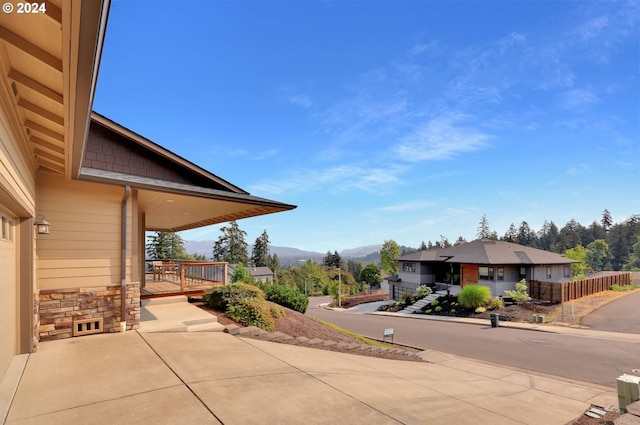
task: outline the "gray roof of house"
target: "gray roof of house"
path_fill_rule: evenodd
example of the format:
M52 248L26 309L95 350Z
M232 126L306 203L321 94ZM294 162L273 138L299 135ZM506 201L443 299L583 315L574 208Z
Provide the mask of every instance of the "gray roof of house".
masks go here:
M274 276L274 272L268 267L263 267L245 266L245 267L253 277L264 276ZM233 274L237 265L238 264L228 264L228 274Z
M399 257L397 260L404 261L429 262L442 262L447 261L456 263L496 265L501 264L520 264L537 265L570 264L576 261L555 253L508 242L485 239L480 239L472 242L445 248L438 248L416 252Z

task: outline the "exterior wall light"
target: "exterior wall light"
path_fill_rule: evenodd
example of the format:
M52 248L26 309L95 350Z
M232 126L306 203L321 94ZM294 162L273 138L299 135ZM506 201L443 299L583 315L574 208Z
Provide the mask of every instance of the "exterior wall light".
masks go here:
M37 234L49 234L49 229L50 225L43 216L38 216L35 221L34 225L36 228Z

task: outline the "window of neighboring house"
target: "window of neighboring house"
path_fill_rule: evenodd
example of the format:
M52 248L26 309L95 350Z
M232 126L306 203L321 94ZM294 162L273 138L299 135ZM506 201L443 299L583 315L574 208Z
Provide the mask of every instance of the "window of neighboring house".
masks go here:
M546 269L546 278L549 279L550 279L552 275L551 272L551 266L547 266Z
M500 281L504 281L504 267L498 267L497 270L497 280Z
M415 272L416 270L415 263L403 263L403 265L402 270L405 272Z
M1 237L2 239L12 241L13 239L13 221L7 217L3 215L1 221Z
M520 267L520 271L519 274L520 280L525 279L526 279L526 268L524 267Z
M482 280L493 280L494 278L494 268L492 267L486 267L480 266L479 269L479 279Z
M564 266L564 277L566 278L570 278L571 276L571 267L569 266Z

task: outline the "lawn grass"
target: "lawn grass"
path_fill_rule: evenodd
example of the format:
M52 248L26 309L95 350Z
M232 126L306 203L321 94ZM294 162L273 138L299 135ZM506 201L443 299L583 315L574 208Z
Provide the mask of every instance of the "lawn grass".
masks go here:
M316 321L330 327L335 330L347 335L351 336L357 339L362 341L367 344L387 348L394 348L394 346L390 344L367 338L359 334L349 331L334 324L329 322L327 322L317 318L312 318Z

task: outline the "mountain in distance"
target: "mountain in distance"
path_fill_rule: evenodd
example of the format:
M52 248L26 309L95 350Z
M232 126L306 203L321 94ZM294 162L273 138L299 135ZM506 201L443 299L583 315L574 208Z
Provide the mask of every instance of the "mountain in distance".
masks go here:
M284 259L291 260L286 263L292 263L296 261L309 259L314 260L321 260L325 257L326 253L310 251L306 251L290 247L279 247L271 245L269 247L271 254L276 254L282 263ZM198 254L203 255L209 260L212 256L214 240L207 240L203 241L185 241L184 244L185 251L189 254ZM382 245L378 245L371 245L342 250L339 254L343 260L358 258L367 257L371 254L377 254ZM247 247L250 254L252 251L253 245Z

